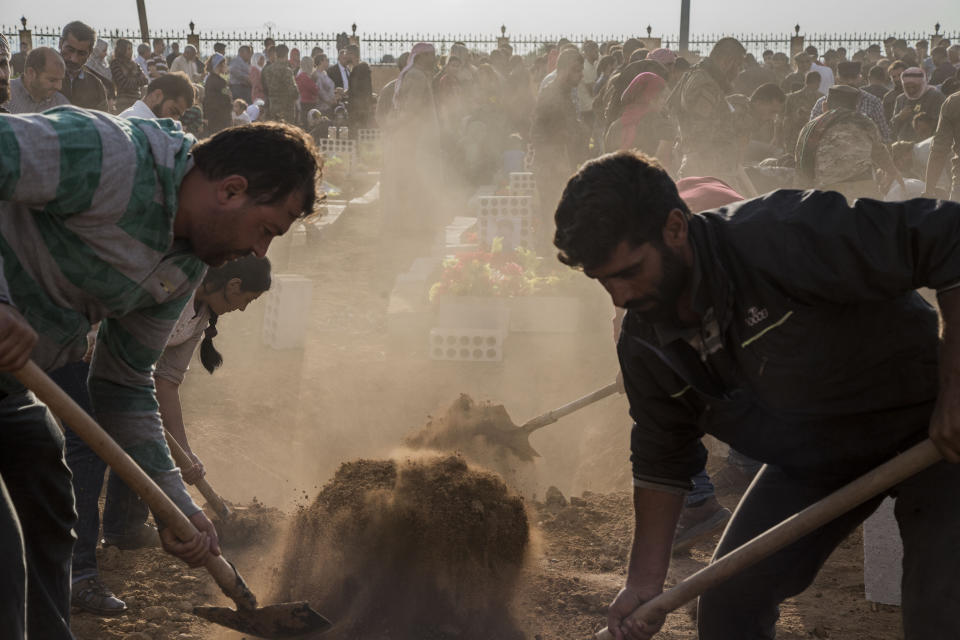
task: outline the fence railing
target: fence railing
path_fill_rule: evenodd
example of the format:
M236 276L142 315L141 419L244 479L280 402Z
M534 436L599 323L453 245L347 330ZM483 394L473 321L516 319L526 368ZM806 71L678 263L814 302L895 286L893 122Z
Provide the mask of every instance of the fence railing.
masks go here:
M497 47L499 41L497 33L454 34L398 33L356 33L359 38L362 58L371 63L378 63L395 58L418 42L432 42L441 54L446 54L454 43L462 42L472 50L487 52ZM313 47L320 47L329 55L337 49L338 34L331 32L229 31L213 31L201 30L193 34L199 38L201 56L211 55L215 42L226 44L228 54L233 54L241 44L251 45L255 51L263 50L263 40L268 37L308 54ZM802 34L805 46L814 45L822 53L827 50L845 46L849 55L874 43L882 43L884 38L892 36L905 39L911 45L919 39L930 40L932 34L890 32L886 33L818 33ZM767 49L789 53L792 33L701 34L689 37L689 50L705 55L719 38L730 36L737 37L751 53L758 56ZM620 34L522 34L508 36L515 54L526 55L543 52L551 44L564 36L576 44L588 39L601 43L608 41L622 42L630 35ZM32 27L33 46L58 46L61 27ZM150 38L163 38L166 43L178 42L182 49L192 32L186 29L159 29L150 31ZM126 38L135 43L140 42L140 30L133 28L121 29L99 29L98 35L113 45L118 38ZM1 25L0 29L17 49L19 26ZM659 39L664 47L678 49L679 36L647 34ZM956 42L960 39L960 31L936 34Z

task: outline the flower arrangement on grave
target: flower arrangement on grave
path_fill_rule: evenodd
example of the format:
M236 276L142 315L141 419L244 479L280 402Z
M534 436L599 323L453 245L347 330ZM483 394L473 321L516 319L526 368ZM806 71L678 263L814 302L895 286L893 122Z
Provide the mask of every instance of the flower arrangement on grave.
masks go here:
M576 273L571 269L552 264L529 249L518 247L511 251L504 251L503 238L494 238L490 251L466 252L444 259L440 279L429 290L429 300L435 301L441 298L459 296L514 297L542 295L557 295L575 281Z

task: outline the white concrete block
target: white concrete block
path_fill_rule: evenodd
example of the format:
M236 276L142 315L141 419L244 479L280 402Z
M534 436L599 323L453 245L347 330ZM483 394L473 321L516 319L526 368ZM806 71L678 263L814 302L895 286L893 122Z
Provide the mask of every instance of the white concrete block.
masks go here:
M266 296L266 306L264 314L262 337L265 344L276 349L303 348L305 341L312 300L313 284L311 280L299 274L273 274L271 288Z

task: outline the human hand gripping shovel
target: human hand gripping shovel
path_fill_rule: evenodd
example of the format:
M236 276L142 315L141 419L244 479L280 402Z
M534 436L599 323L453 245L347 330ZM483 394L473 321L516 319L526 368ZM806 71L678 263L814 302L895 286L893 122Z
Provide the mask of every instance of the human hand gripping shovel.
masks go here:
M170 528L180 540L192 540L199 533L190 521L163 492L99 425L47 376L33 361L13 374L96 452L149 506L157 518ZM221 556L208 554L204 565L222 591L237 604L236 610L220 607L195 607L193 613L210 621L253 636L270 639L305 637L323 632L332 625L329 621L311 608L308 602L290 602L258 607L256 598L233 565Z
M794 542L841 515L941 460L941 455L931 440L927 439L782 522L710 564L669 589L638 607L628 618L654 625L671 612L744 569ZM606 627L595 635L596 640L612 640L615 636Z

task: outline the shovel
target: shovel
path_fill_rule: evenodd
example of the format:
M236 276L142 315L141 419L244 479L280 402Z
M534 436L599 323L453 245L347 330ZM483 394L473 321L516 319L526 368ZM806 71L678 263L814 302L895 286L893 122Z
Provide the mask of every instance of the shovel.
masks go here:
M602 388L560 407L533 418L518 427L503 428L491 423L487 423L481 433L489 440L507 448L514 452L520 460L529 461L540 455L529 442L530 435L537 430L554 423L564 417L617 392L620 388L616 381Z
M690 576L673 587L638 607L628 618L635 620L651 621L659 619L744 569L794 542L843 514L939 461L942 457L932 441L927 439L794 515ZM595 635L596 640L613 640L613 634L606 627Z
M193 524L108 434L35 364L31 361L14 375L95 451L149 506L157 518L170 527L180 540L190 540L199 533ZM284 603L258 608L256 598L232 564L223 557L208 553L205 566L222 591L236 603L237 610L218 607L195 607L194 613L211 621L250 635L263 638L296 638L325 631L332 625L329 621L311 608L307 602Z
M200 478L195 484L196 488L203 496L214 511L220 518L222 522L226 522L231 514L231 510L223 500L208 483L205 478ZM178 467L185 469L193 465L193 462L186 453L170 432L164 429L165 438L174 460Z

